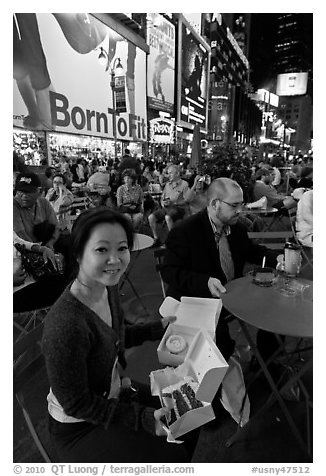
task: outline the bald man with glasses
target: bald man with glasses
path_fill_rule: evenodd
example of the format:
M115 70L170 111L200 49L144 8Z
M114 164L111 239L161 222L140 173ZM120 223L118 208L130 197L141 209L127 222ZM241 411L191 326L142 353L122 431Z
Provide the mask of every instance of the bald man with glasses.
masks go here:
M243 202L243 192L238 183L228 178L218 178L211 183L207 193L207 207L191 217L185 219L170 231L165 244L166 250L162 273L163 280L168 284L167 295L179 300L183 296L210 298L219 298L225 291L224 285L230 280L242 277L245 262L261 264L264 256L266 257L266 265L275 267L277 252L256 244L249 239L246 229L238 220ZM216 344L227 361L234 351L234 342L230 337L228 327L224 319L227 314L226 309L222 309L216 333Z

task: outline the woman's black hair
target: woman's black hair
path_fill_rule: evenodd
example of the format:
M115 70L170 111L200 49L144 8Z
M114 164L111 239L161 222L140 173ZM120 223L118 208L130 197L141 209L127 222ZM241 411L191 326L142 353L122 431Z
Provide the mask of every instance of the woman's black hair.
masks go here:
M71 256L72 260L71 267L72 268L71 279L77 276L79 268L79 265L77 260L83 253L86 244L95 226L103 223L118 224L122 226L126 233L128 247L130 251L133 246L134 239L132 223L125 216L118 212L110 209L104 206L92 208L81 213L74 223L72 229L70 245L71 247Z
M66 178L64 174L60 173L55 173L52 178L53 181L56 178L54 177L58 177L62 178L64 186L66 183Z
M53 174L53 168L51 167L47 167L44 172L44 174L47 178L51 178Z
M122 173L122 180L125 176L129 176L132 180L134 184L137 178L137 175L134 169L128 168L129 169L125 169Z

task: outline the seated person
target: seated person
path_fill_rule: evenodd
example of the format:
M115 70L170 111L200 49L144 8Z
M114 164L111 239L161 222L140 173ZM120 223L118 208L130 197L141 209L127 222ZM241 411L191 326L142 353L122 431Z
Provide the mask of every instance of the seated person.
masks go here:
M47 193L45 198L49 201L53 208L56 214L58 220L60 232L68 232L70 228L70 208L74 200L74 197L71 191L68 190L66 186L66 180L63 174L58 173L53 176L53 187L49 189Z
M171 164L167 169L169 180L164 187L161 198L161 203L162 209L159 209L150 214L148 218L150 227L154 237L153 247L162 245L158 233L157 224L162 222L165 219L169 230L171 230L175 222L185 217L187 203L185 199L185 195L189 188L188 183L180 178L180 170L178 166Z
M67 264L70 259L68 247L67 235L60 235L60 227L55 212L47 199L40 197L40 191L41 183L37 175L33 173L25 173L17 175L15 186L15 195L13 199L13 229L19 237L29 242L38 243L50 249L63 254Z
M49 189L53 187L53 178L55 171L53 167L47 167L44 172L45 178L42 185L42 186L45 196Z
M298 182L297 187L301 187L309 189L313 188L313 167L303 167L301 171L301 173L300 178Z
M255 182L253 186L253 201L259 200L259 199L264 196L267 198L267 207L273 207L279 209L285 208L288 209L296 206L296 202L292 197L281 194L277 192L275 188L271 184L274 177L274 171L266 168L262 168L257 171L255 175Z
M313 248L313 190L308 190L303 193L299 201L297 206L296 221L296 231L297 237L301 244L306 247Z
M156 171L153 163L152 162L148 162L145 167L142 175L144 176L147 181L148 185L153 183L158 184L159 182L159 175Z
M140 185L137 182L136 184L137 176L136 172L132 169L125 169L122 173L122 179L124 183L118 187L116 195L117 202L117 206L118 210L122 213L132 222L134 229L138 228L143 219L144 212L143 203L143 191Z
M209 186L210 181L210 177L208 175L207 177L199 175L196 175L194 182L192 186L185 194L185 201L187 202L189 215L192 215L200 211L207 206L207 190Z
M133 231L130 221L116 212L103 207L89 210L79 216L72 231L72 251L75 270L73 280L45 317L42 345L50 387L47 399L49 416L48 423L51 440L59 461L79 463L94 462L190 462L198 433L191 432L183 437L185 444L175 445L168 443L160 419L168 410L158 408L160 404L157 397L151 398L149 386L135 382L121 375L126 367L125 348L139 345L147 340L154 340L162 338L165 326L174 319L169 317L157 322L153 321L140 325L125 326L123 311L119 297L119 282L130 261L130 252L133 246ZM193 444L187 446L190 434L193 434Z
M245 228L239 221L240 212L243 201L243 192L238 183L228 178L218 178L209 185L207 206L200 212L185 219L170 231L165 244L166 248L163 266L161 271L164 282L168 285L166 294L178 300L183 296L187 296L207 298L220 298L225 291L224 284L243 275L244 267L247 262L260 265L265 255L267 266L275 267L278 251L271 250L250 240ZM234 348L234 342L230 336L226 320L227 312L223 307L220 317L216 334L216 344L226 360L232 355ZM259 331L264 337L264 345L268 339L265 332ZM262 356L269 355L269 347L266 345L266 351Z
M90 190L91 192L96 191L104 195L108 195L111 189L110 188L109 184L110 180L110 176L105 166L99 166L97 171L94 172L90 177L87 182L87 186Z

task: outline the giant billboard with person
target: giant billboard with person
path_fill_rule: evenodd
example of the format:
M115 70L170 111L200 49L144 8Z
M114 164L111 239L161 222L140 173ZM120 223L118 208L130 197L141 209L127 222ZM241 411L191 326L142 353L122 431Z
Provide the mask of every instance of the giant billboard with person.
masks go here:
M206 129L207 125L208 88L209 80L210 56L210 47L204 40L190 25L181 14L179 20L179 56L178 56L180 67L178 71L178 85L180 93L178 96L178 123L186 127L190 124L199 124L201 128Z
M147 59L147 84L148 106L152 109L168 112L173 116L174 108L174 85L175 63L175 26L169 21L161 15L156 13L147 13L148 24L147 33L147 41L149 46L150 52Z
M126 112L120 112L116 119L117 139L143 141L147 139L146 90L146 53L90 14L82 13L21 13L14 15L14 69L14 90L13 121L15 126L36 129L113 138L114 116L110 71L113 66L122 65L125 78L120 84L125 84L125 94ZM106 54L108 68L103 67L98 60L101 52Z

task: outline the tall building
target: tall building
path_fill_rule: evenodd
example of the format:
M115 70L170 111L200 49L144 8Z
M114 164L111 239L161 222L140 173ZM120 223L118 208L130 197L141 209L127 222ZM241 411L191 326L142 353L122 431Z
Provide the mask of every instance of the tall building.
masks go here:
M275 46L274 70L276 74L291 72L308 72L311 78L312 72L312 14L292 13L279 14L277 20Z
M280 95L280 106L279 109L280 117L286 126L294 130L291 135L290 144L294 152L306 152L310 149L313 129L312 120L313 109L312 104L313 55L312 14L292 13L284 13L277 16L274 55L273 70L278 79L276 92ZM284 92L280 94L280 89Z

